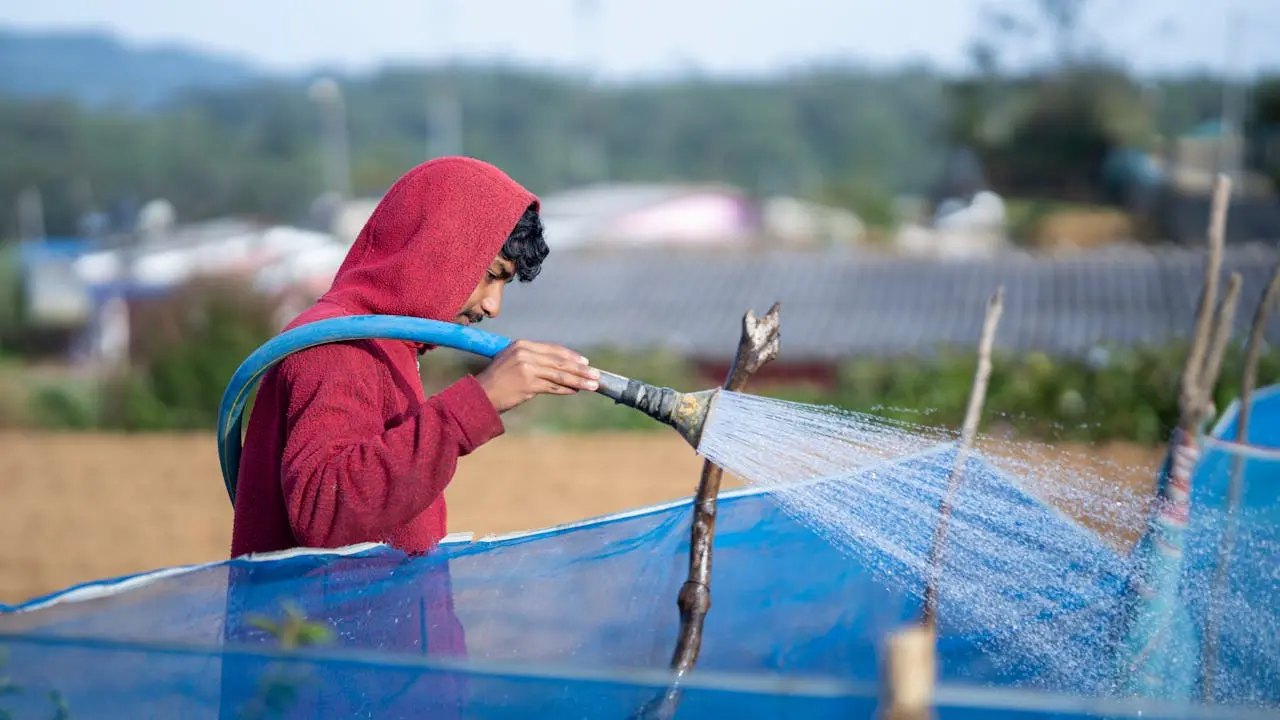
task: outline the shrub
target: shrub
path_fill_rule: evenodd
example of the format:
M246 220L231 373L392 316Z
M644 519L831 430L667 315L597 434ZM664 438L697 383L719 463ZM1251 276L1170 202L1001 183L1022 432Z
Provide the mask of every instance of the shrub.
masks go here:
M21 331L21 287L17 247L17 243L0 241L0 358L10 353L9 346Z
M199 281L164 299L140 305L132 314L136 340L132 347L134 370L108 381L104 395L104 422L110 427L139 430L212 428L216 426L217 412L226 383L245 358L275 333L269 307L263 298L235 281Z
M1154 349L1100 349L1086 359L1053 360L1038 352L1021 357L995 356L984 412L984 426L1009 425L1017 434L1051 440L1094 441L1121 439L1149 444L1163 442L1178 421L1177 390L1186 347ZM841 370L839 387L828 403L923 424L959 427L963 419L976 358L959 355L919 361L850 361ZM1244 353L1237 343L1228 350L1216 394L1218 413L1237 397ZM1259 385L1275 381L1280 374L1280 356L1264 353L1260 366Z
M28 411L34 422L42 426L71 430L84 430L94 428L98 423L97 408L92 391L86 388L69 387L61 385L48 385L34 389L29 402Z
M11 365L0 379L0 424L71 428L100 427L134 430L212 429L226 383L241 361L276 332L265 300L235 283L196 283L180 294L136 309L135 368L98 386L64 382L34 382ZM1048 440L1164 442L1178 418L1177 389L1186 347L1154 349L1101 348L1084 359L1055 359L1038 352L1020 356L995 355L984 414L984 432L1003 427L1018 435ZM919 359L850 359L840 367L835 388L756 385L751 391L781 399L836 406L919 424L958 428L962 422L977 358L964 349ZM572 397L539 397L504 416L509 431L570 431L665 430L664 426L592 392ZM685 390L698 390L706 384L688 361L674 353L630 354L603 349L588 352L595 366L654 384ZM435 394L467 372L479 372L488 361L444 347L421 358L421 375L426 394ZM1215 396L1219 413L1237 396L1243 361L1241 342L1229 348ZM1263 354L1258 382L1263 386L1280 378L1280 353Z

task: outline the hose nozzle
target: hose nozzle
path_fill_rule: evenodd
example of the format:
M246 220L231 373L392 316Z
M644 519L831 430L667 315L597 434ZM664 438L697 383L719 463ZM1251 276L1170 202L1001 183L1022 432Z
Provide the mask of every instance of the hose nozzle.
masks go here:
M633 408L664 424L673 427L696 451L707 419L719 394L720 388L684 393L665 387L659 387L614 374L602 371L597 392L612 399L617 403Z

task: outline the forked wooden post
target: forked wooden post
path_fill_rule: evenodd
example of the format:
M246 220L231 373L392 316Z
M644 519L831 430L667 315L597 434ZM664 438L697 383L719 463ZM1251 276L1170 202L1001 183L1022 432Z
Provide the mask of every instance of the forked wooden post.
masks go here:
M936 678L936 633L933 625L913 625L891 634L887 640L882 657L878 720L928 720L933 717L933 697Z
M1217 380L1217 373L1210 374L1206 356L1213 354L1208 345L1221 338L1224 345L1229 335L1229 322L1226 330L1215 329L1213 307L1217 297L1222 255L1225 243L1225 227L1232 182L1226 175L1219 175L1215 186L1209 230L1209 252L1205 268L1204 281L1198 307L1192 344L1182 373L1179 398L1180 418L1179 428L1184 432L1194 434L1200 427L1210 412L1213 389ZM1219 326L1223 318L1219 312Z
M1214 390L1221 373L1221 368L1227 345L1233 331L1237 307L1242 286L1242 276L1236 271L1229 276L1225 292L1215 319L1208 352L1204 360L1203 381L1209 384L1201 390L1202 400L1205 404L1202 418L1212 417L1215 413L1213 402Z
M1243 493L1243 459L1241 446L1234 455L1227 496L1226 525L1221 538L1216 559L1215 576L1211 590L1208 621L1202 649L1204 664L1203 697L1206 702L1212 703L1216 676L1221 615L1227 571L1235 539L1238 507ZM1271 308L1280 296L1280 265L1276 265L1269 283L1255 310L1247 346L1241 382L1235 442L1239 445L1247 445L1251 396L1256 384L1261 347Z
M960 482L964 467L978 431L992 368L991 354L995 335L1003 308L1004 287L1000 285L988 302L978 352L978 362L961 431L961 436L952 470L948 479L948 486L940 507L940 518L933 537L931 556L930 574L926 587L921 622L923 626L933 628L936 623L943 550L952 503Z
M680 627L670 666L676 672L676 681L661 696L640 709L637 717L666 719L673 716L680 697L680 680L695 666L700 651L703 627L711 604L710 595L711 565L715 528L717 499L724 469L705 459L694 504L688 576L679 593ZM733 363L723 385L724 390L739 392L745 390L751 378L764 365L776 358L780 348L780 303L775 302L763 318L758 319L751 309L743 315L741 335Z

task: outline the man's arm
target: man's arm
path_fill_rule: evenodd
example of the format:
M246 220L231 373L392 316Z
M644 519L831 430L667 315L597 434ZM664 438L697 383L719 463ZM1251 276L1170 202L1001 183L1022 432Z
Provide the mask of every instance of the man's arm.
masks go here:
M457 459L504 432L500 417L476 379L469 374L415 408L392 428L385 428L379 363L366 344L334 343L313 348L286 359L280 369L286 395L286 439L281 478L292 530L302 544L314 547L335 547L359 542L379 541L417 516L441 495L454 475Z

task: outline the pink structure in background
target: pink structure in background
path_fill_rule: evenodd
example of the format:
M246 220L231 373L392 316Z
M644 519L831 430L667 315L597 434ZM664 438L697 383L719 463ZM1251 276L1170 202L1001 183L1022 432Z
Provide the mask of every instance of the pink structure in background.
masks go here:
M548 244L555 250L612 247L746 245L759 233L758 213L750 199L738 189L719 185L637 184L596 185L548 195L542 201L542 214L546 228Z
M682 244L738 243L752 230L744 202L728 195L707 193L674 199L615 218L603 232L611 241L632 244L678 243Z

